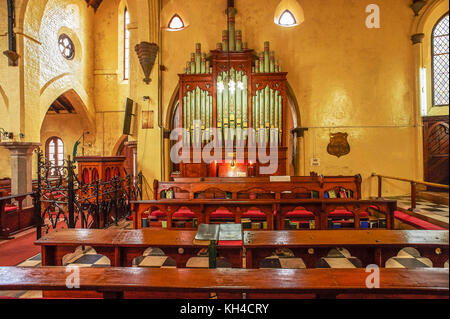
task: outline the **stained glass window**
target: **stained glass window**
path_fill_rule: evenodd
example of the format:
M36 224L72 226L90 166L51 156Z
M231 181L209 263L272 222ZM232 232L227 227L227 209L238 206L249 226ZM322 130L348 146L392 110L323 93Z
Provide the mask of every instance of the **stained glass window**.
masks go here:
M433 90L433 106L445 106L449 105L449 15L448 13L438 21L433 30L432 37L432 77L433 81L432 86Z
M60 52L63 56L65 58L69 60L73 59L73 58L75 54L74 45L71 39L65 34L61 34L58 41L58 45Z

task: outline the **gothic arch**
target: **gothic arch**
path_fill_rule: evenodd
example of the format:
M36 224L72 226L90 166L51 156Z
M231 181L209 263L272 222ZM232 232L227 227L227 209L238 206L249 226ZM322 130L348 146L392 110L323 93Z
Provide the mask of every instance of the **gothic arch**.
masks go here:
M91 136L95 136L96 129L94 117L91 116L85 104L87 93L82 89L83 94L79 94L80 90L73 88L62 88L57 90L49 90L41 96L40 111L40 120L39 118L40 127L42 126L44 119L48 110L51 105L59 96L64 95L70 100L75 110L84 121L86 121L89 130L91 134Z

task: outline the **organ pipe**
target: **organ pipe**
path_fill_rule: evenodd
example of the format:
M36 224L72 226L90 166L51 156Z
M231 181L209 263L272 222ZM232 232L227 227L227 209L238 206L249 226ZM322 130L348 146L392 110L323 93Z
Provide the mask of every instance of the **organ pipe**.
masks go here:
M249 100L250 86L250 75L241 70L235 70L232 66L229 70L223 71L216 76L216 97L211 96L209 92L201 89L198 85L192 90L186 92L182 99L183 125L186 129L183 139L183 143L189 143L198 147L210 142L212 138L212 131L215 126L222 135L222 139L217 138L217 142L223 145L231 144L242 147L247 144L262 143L274 145L277 141L281 145L283 116L283 98L280 91L272 88L267 84L263 87L257 86ZM233 30L234 24L234 11L230 9L230 30L223 32L222 42L217 44L216 51L241 51L247 49L247 44L242 41L242 30ZM266 41L264 45L264 51L259 53L251 68L253 73L278 73L281 69L278 60L276 60L274 51L270 51L270 43ZM201 51L201 44L197 43L195 47L195 53L191 53L191 59L186 64L185 73L191 76L209 74L213 71L206 53ZM255 128L255 134L246 134L246 128ZM271 133L271 129L279 129L278 134ZM251 119L248 117L251 110ZM197 128L195 123L199 123ZM214 113L214 104L216 108Z

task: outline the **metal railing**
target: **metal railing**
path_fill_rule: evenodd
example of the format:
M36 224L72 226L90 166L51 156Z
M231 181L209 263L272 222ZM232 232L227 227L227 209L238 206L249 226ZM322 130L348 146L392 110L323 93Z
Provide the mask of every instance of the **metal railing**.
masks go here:
M56 166L45 159L42 152L38 150L38 163L37 188L35 192L35 203L36 235L39 240L44 226L46 234L49 230L59 227L58 224L63 223L62 227L73 228L77 227L84 228L105 228L112 224L117 225L119 220L129 216L131 212L130 200L142 199L142 176L141 172L136 178L130 175L123 177L117 176L108 181L97 180L88 184L81 182L75 173L75 166L69 156L62 166Z
M378 198L382 198L382 179L388 179L410 183L411 191L411 205L410 209L411 211L415 211L416 209L417 197L417 185L422 185L449 190L449 185L440 184L422 181L413 180L409 179L395 177L376 174L377 173L372 173L372 177L377 177L378 179Z

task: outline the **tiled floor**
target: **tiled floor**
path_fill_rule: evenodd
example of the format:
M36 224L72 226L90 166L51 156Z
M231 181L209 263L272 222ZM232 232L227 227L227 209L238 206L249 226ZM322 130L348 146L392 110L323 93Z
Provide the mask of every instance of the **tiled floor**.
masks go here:
M430 218L431 223L433 219L441 222L447 225L449 224L449 206L441 204L436 204L426 200L420 199L416 199L416 209L419 211L413 214L415 214ZM386 199L392 199L397 200L398 207L404 210L408 210L411 206L411 196L397 196L395 197L386 197Z

